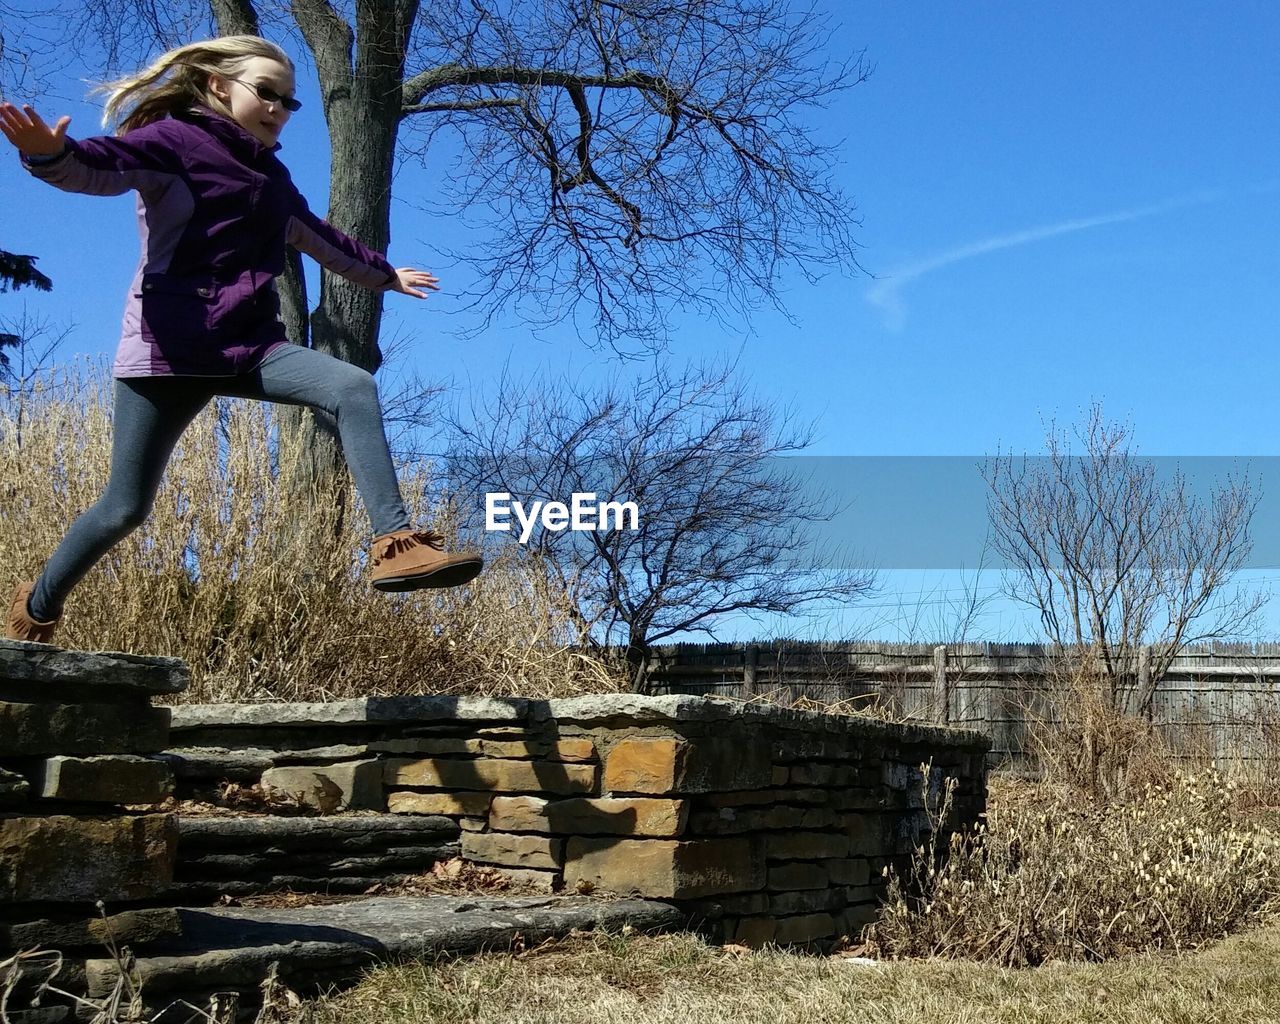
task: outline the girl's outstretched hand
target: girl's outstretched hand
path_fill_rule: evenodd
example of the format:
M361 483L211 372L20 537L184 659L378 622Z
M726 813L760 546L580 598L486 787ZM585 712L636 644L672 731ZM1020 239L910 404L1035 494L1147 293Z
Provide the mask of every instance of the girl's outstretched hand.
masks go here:
M439 290L438 278L429 272L406 267L396 269L397 281L389 290L419 298L428 298L428 291L419 290L424 288L434 292Z
M62 116L51 130L31 105L25 105L20 109L12 103L0 103L0 129L8 140L23 153L32 156L54 156L60 154L65 147L65 134L71 120L70 116Z

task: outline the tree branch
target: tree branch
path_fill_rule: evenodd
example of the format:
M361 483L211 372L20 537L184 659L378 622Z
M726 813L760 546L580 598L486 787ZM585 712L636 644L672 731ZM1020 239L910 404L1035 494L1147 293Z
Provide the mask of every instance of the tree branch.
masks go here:
M448 101L439 103L421 104L403 108L402 114L406 116L411 114L424 113L457 112L475 111L500 107L517 108L523 105L521 100L513 98L490 98L486 99Z

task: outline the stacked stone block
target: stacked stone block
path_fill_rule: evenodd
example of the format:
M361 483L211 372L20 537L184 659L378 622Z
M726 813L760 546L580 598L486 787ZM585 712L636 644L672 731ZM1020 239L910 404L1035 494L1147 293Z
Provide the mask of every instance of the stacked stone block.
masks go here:
M502 775L486 780L464 773L446 779L417 779L444 785L436 792L385 784L388 767L407 753L469 753L486 762L483 754L555 755L554 751L501 745L525 710L524 702L440 697L361 698L321 704L234 704L175 707L172 746L163 755L176 774L180 797L212 797L223 783L234 782L291 798L304 810L324 818L288 818L257 815L243 819L184 817L175 891L194 899L216 894L238 896L284 888L299 892L361 892L373 885L401 883L461 854L459 837L464 829L484 827L491 785L502 785ZM503 763L528 772L530 762L503 757ZM333 816L343 812L359 812L345 821Z
M167 764L154 755L168 744L169 709L151 706L153 698L182 692L190 680L184 664L175 660L67 651L52 646L0 640L0 958L21 950L56 944L70 959L57 984L75 990L78 955L99 955L107 935L125 944L178 932L174 911L140 906L161 899L172 881L178 838L176 817L153 808L171 794L174 782ZM105 903L106 918L96 904Z

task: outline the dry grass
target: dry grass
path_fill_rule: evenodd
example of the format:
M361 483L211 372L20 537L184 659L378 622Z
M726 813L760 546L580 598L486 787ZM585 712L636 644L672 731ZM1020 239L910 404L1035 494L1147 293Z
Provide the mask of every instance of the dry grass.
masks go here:
M1103 965L1054 963L1033 971L1014 971L987 964L923 961L869 965L847 959L794 956L775 950L752 952L732 947L717 949L690 935L639 937L584 936L513 955L493 955L439 964L414 964L377 970L350 992L311 1004L292 1019L322 1024L357 1021L365 1024L691 1024L732 1021L741 1024L938 1024L1011 1024L1015 1022L1136 1024L1240 1021L1261 1024L1280 1020L1280 975L1273 966L1280 949L1280 926L1239 936L1198 956L1149 956Z
M1206 1024L1210 1022L1280 1023L1280 973L1273 968L1280 951L1280 922L1274 921L1193 955L1148 955L1104 964L1054 963L1023 971L963 961L912 961L870 964L853 959L797 956L774 949L717 948L688 933L656 937L581 934L530 949L437 962L416 962L372 970L359 985L345 992L305 1002L270 978L263 987L263 1006L255 1024L689 1024L939 1024ZM132 992L125 988L102 1003L99 1024L151 1020L152 1015L130 1010ZM224 1004L219 1013L213 1007L189 1019L224 1024L234 1019L234 1004Z
M476 582L466 587L386 597L365 582L363 565L369 533L365 512L343 487L305 496L292 493L290 467L298 454L288 437L278 437L271 405L221 400L202 413L179 443L150 520L93 569L70 598L58 641L69 647L169 655L185 658L193 670L193 686L183 699L194 701L330 699L372 693L479 693L535 697L625 689L615 667L574 650L568 602L536 560L515 545L504 546ZM0 402L0 562L6 569L5 588L38 572L74 518L100 496L110 467L110 386L96 373L65 371L46 381L36 393ZM401 484L415 522L431 525L459 544L447 507L433 501L429 466L404 467Z

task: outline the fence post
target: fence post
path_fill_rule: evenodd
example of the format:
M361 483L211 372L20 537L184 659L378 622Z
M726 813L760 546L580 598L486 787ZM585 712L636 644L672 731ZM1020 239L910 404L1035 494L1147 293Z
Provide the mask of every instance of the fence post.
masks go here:
M1152 649L1151 645L1143 645L1139 648L1137 677L1139 707L1134 710L1142 711L1141 704L1147 694L1151 679L1151 659ZM1153 718L1154 714L1154 701L1148 711L1148 716Z
M757 695L757 669L759 654L759 649L757 645L751 644L745 648L744 656L743 696L748 699Z
M934 648L933 656L934 664L934 692L935 720L938 724L947 725L950 721L950 691L947 668L948 650L946 645L939 645Z

